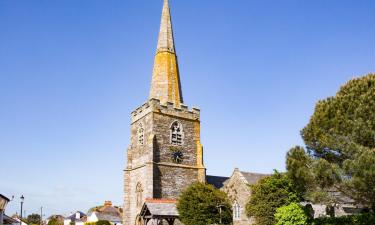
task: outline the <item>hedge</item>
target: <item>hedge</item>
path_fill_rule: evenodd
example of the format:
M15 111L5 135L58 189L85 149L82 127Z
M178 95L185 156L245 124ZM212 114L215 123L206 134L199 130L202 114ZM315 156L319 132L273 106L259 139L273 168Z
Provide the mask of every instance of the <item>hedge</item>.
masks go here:
M313 225L375 225L375 214L361 214L359 215L345 216L339 217L335 217L319 218L314 220Z

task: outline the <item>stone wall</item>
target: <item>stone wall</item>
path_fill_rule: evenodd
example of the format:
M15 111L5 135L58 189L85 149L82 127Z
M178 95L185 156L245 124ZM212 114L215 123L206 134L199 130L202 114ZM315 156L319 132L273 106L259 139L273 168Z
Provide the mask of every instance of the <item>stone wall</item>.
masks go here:
M240 206L240 218L233 218L233 224L236 225L244 225L255 224L255 222L254 218L248 217L246 214L246 205L251 195L251 191L247 181L246 180L239 170L236 169L233 173L229 180L226 181L224 186L222 189L228 196L231 201L233 207L236 203Z
M139 194L137 196L137 185L141 184L142 188L142 195L143 203L146 198L160 198L177 199L182 190L188 187L191 183L199 181L205 181L205 169L203 163L203 152L200 140L200 113L199 109L194 108L190 111L187 106L181 105L177 106L172 103L162 104L156 99L151 99L132 113L131 136L130 144L127 153L127 165L124 176L124 190L125 194L124 201L124 225L133 225L140 210L141 206L137 205L137 201ZM183 142L181 146L171 145L171 126L176 120L182 125L183 131ZM183 152L183 162L177 163L173 160L172 153L177 150ZM141 126L143 130L143 143L139 143L139 129Z

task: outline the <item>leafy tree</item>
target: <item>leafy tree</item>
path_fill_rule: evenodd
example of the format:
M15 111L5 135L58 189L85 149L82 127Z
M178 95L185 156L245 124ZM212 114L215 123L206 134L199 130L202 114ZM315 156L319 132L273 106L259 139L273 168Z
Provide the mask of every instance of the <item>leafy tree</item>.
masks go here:
M32 214L27 216L27 220L26 220L28 224L40 224L41 222L41 218L39 214Z
M354 200L358 203L368 207L375 211L375 74L370 74L364 77L351 80L341 87L335 96L319 101L316 106L315 111L306 127L301 132L302 136L307 148L305 151L302 147L295 147L288 152L287 159L287 169L289 175L310 200L332 203L336 201L335 197L328 193L334 189Z
M249 216L253 216L256 220L258 225L273 225L275 222L274 214L276 213L277 208L291 203L300 201L299 195L294 187L292 182L287 175L275 171L275 173L269 177L265 177L258 181L259 182L251 186L252 194L249 201L246 206L246 211Z
M308 223L308 218L305 214L303 207L296 203L292 203L288 205L280 207L276 211L275 217L276 223L275 225L307 225Z
M96 222L96 225L111 225L111 223L109 221L105 220L100 220Z
M230 201L225 193L215 188L211 185L200 183L195 183L181 193L177 206L181 221L186 225L196 225L219 224L221 220L221 224L232 224L232 213Z
M63 222L61 221L57 218L51 218L48 222L48 224L46 225L63 225Z
M99 220L96 222L85 222L84 225L112 225L111 222L110 222L106 220Z

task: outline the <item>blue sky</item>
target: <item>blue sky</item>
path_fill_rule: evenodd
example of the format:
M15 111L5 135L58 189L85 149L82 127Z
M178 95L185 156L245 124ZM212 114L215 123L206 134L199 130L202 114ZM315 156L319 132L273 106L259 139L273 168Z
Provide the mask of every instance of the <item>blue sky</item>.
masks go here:
M37 212L42 205L47 215L68 213L77 210L85 211L92 206L111 200L118 205L122 204L123 176L125 153L129 139L130 112L147 100L163 0L144 1L134 0L74 0L54 1L0 0L0 148L1 154L0 175L0 192L8 196L15 195L16 199L9 204L7 214L19 211L19 195L24 194L26 214ZM171 0L172 15L185 103L190 106L199 106L202 111L202 140L205 148L205 163L209 174L229 176L235 167L248 171L270 173L273 169L284 170L285 153L290 147L302 143L299 132L308 121L318 100L335 94L338 88L350 78L375 71L375 1L324 0L302 1L235 0L231 1Z

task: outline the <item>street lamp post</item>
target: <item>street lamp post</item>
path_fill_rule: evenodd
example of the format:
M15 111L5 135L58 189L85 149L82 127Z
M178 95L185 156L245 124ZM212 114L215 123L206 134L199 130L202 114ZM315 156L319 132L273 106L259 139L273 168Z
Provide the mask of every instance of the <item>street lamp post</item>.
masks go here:
M6 197L1 194L0 195L0 225L3 225L3 217L5 209L5 208L7 204L10 200Z
M23 215L22 214L23 210L23 206L24 200L25 199L23 195L19 198L21 199L21 204L20 219L20 225L22 225L22 221Z
M225 207L225 205L219 204L217 204L217 208L219 208L219 224L222 224L222 207Z

